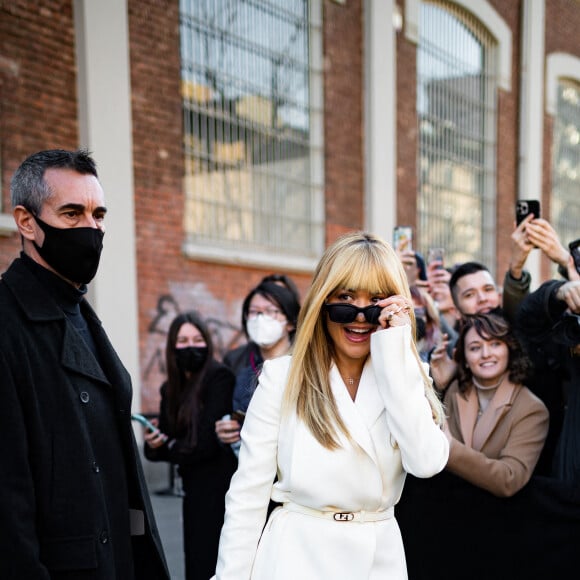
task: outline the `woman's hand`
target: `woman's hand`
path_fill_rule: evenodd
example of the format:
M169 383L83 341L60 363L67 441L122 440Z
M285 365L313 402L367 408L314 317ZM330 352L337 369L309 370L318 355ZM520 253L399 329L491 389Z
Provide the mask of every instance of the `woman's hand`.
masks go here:
M224 444L230 444L238 442L240 439L240 431L241 427L239 422L236 420L226 419L222 419L215 422L215 431L219 440Z
M439 391L444 391L456 375L457 369L457 365L453 359L449 357L447 350L449 343L449 338L447 334L443 334L441 342L433 349L430 358L430 368L435 387Z
M383 328L387 328L396 326L411 325L411 321L410 312L413 307L409 300L403 296L399 295L393 295L377 302L378 306L383 307L379 317L379 323Z
M154 431L145 430L144 439L147 445L152 448L156 448L160 447L168 440L168 436L160 431L158 428ZM151 422L156 428L158 425L158 419L152 419Z

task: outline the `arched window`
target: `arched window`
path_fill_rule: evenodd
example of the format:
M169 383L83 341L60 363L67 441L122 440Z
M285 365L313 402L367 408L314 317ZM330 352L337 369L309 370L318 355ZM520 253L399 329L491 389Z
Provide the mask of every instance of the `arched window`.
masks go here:
M419 248L426 252L429 247L444 247L446 251L448 264L476 259L491 267L495 262L496 103L498 83L497 44L487 28L469 12L451 2L421 2L418 16L417 87L417 109L419 129L418 176L419 187L417 224Z
M564 245L580 237L580 85L580 81L560 78L557 85L557 103L554 124L552 158L552 180L551 219L552 223Z
M210 2L197 0L180 0L181 73L183 105L185 172L184 184L186 199L184 221L187 253L219 259L281 265L301 264L311 267L323 248L322 58L322 0L293 0L281 3L268 0Z

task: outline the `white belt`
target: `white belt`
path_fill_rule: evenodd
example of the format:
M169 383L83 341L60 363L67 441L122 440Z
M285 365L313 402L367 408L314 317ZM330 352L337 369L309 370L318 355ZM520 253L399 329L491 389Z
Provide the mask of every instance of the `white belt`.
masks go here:
M351 512L345 511L341 512L329 511L321 511L294 503L290 502L283 504L282 508L290 511L324 519L328 519L338 522L356 522L360 523L371 522L375 522L390 519L394 517L394 508L391 507L383 511L377 511L371 512L365 511Z

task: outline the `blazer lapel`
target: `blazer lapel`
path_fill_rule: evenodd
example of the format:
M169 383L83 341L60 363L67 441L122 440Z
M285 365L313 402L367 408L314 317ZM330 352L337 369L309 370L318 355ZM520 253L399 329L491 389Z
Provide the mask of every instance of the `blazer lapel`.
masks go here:
M102 369L90 349L67 320L65 326L62 349L62 356L61 361L63 366L74 372L106 384L110 384Z
M81 307L86 318L94 340L99 356L99 366L104 374L108 383L113 386L115 395L124 408L130 408L132 396L132 381L130 375L120 359L103 328L100 320L90 305L87 301L82 301Z
M477 421L478 409L479 405L478 404L477 395L474 388L472 388L466 393L458 392L455 394L459 418L460 429L465 445L472 448L472 442L474 430Z
M498 423L511 407L514 396L518 389L518 387L509 381L507 377L501 383L491 401L475 427L473 434L473 449L480 451Z
M377 419L384 410L384 405L378 391L370 363L366 363L364 367L355 401L352 400L336 366L332 366L330 373L331 386L341 416L351 436L372 459L376 464L378 460L370 431Z
M356 398L354 402L356 408L360 414L369 432L379 417L385 410L384 403L379 393L370 359L365 364L359 385Z

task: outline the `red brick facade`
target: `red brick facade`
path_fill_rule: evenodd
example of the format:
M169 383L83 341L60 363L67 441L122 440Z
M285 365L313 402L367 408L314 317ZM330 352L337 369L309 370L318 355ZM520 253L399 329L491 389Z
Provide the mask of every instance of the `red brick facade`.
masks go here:
M362 0L353 0L343 6L332 2L324 2L324 83L325 115L324 138L325 145L326 223L326 242L330 243L346 230L362 228L364 224L364 207L363 108L363 25Z
M32 152L49 148L75 148L78 143L76 72L73 19L71 2L67 0L13 2L6 0L0 2L0 149L2 173L2 206L5 212L10 212L9 189L11 175L22 160ZM0 271L4 271L20 249L20 241L16 233L5 237L0 237Z
M160 358L164 343L164 333L175 309L197 308L211 319L219 349L224 350L239 337L239 307L246 292L270 270L198 261L184 257L182 122L181 112L178 2L174 0L128 0L132 99L133 155L137 257L139 336L144 411L156 410L158 385L163 376ZM9 179L16 166L32 151L53 147L74 148L78 145L75 46L72 0L0 1L0 148L4 207L9 211ZM345 231L364 227L365 187L364 91L365 81L364 0L347 0L346 4L323 0L325 191L326 243ZM515 0L488 0L512 31L512 91L499 90L497 128L497 272L506 271L513 216L511 211L517 196L522 2ZM415 224L417 182L416 47L401 31L397 33L397 223ZM546 0L546 53L561 51L580 57L577 31L580 27L580 4L571 0ZM544 115L544 207L549 208L552 119ZM20 249L16 233L0 236L0 267L3 271ZM294 274L303 295L310 280L309 274ZM398 0L399 7L404 16L404 0Z

